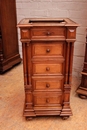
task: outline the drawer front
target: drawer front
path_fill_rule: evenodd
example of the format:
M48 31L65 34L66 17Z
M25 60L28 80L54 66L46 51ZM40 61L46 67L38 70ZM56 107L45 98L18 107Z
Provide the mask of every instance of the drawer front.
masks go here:
M57 56L61 57L64 56L64 44L65 46L64 42L36 42L32 43L32 56L41 56L39 57L44 56Z
M51 106L58 105L62 103L62 94L58 94L58 93L53 92L51 93L37 93L33 95L34 99L34 106Z
M58 65L58 63L54 64L47 64L43 63L45 64L35 63L37 64L33 64L33 74L35 75L39 74L40 76L40 74L47 75L52 74L59 75L63 74L63 63L59 63Z
M55 77L51 76L53 77L49 76L47 76L43 77L45 76L41 77L37 77L39 76L35 77L35 75L32 79L33 90L36 91L57 91L62 92L64 80L64 76L57 76Z
M54 37L58 38L61 37L65 37L66 35L66 29L63 27L33 27L31 31L31 34L32 38L38 39L45 38Z

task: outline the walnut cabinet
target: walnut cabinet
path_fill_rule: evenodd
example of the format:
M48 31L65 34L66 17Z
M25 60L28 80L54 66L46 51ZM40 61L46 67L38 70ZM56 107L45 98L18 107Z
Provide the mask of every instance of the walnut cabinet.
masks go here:
M21 62L21 59L19 54L18 43L17 29L16 25L17 27L16 12L16 5L15 0L0 0L0 73L3 73L4 72L13 66Z
M78 93L79 97L83 99L87 99L87 33L86 35L86 40L85 51L84 64L83 69L81 73L82 77L81 79L81 83L77 89L76 92Z
M36 116L57 115L62 116L64 120L65 119L73 114L72 113L70 106L70 93L71 87L72 71L73 51L74 47L74 43L76 39L76 29L78 25L76 23L69 19L31 19L25 18L19 22L18 26L20 29L21 40L22 44L23 56L23 62L24 78L25 98L24 112L23 115L29 119Z

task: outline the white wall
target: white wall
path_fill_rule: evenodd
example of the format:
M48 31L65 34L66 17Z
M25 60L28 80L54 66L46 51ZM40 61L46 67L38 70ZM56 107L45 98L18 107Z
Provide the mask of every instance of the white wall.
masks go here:
M76 22L79 23L80 27L77 28L77 36L75 44L74 54L73 67L73 75L79 77L81 76L80 73L82 71L84 59L85 49L85 38L86 34L87 20L87 0L16 0L17 16L17 21L18 23L21 19L26 18L44 17L55 18L62 17L66 17L70 18ZM19 46L20 54L22 55L21 43L19 41ZM19 31L18 32L19 34Z

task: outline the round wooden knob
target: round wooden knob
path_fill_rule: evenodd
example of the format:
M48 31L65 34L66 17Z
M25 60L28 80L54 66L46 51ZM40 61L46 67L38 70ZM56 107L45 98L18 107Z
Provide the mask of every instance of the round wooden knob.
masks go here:
M46 49L46 52L49 53L50 51L50 49Z
M46 67L46 71L49 71L51 69L48 67Z
M46 86L48 89L50 86L50 84L47 83Z
M49 36L51 33L48 31L46 34Z
M50 101L48 97L46 100L46 103L50 103L48 102Z

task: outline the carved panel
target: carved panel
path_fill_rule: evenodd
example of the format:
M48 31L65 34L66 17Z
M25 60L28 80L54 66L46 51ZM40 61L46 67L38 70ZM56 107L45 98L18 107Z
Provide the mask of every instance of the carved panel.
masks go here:
M29 30L27 29L22 29L21 32L21 38L28 39L30 37L29 32Z

